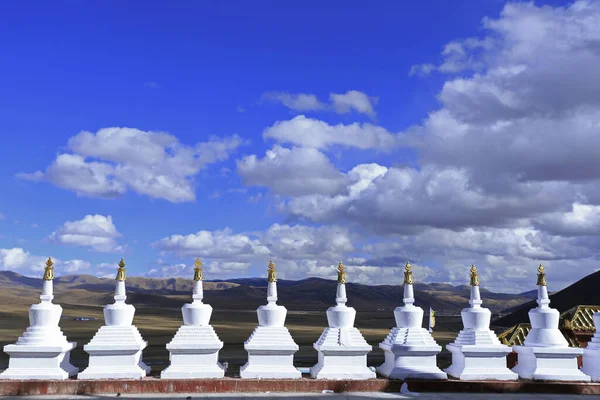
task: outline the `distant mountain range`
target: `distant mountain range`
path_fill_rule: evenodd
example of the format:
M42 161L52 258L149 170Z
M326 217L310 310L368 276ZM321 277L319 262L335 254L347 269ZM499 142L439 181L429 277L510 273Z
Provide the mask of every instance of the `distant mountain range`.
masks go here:
M165 279L138 277L132 276L127 278L128 302L137 306L160 307L179 307L190 300L193 283L191 279L175 278ZM242 278L228 280L204 281L205 301L217 309L253 310L266 301L266 290L267 282L265 278ZM336 281L317 278L308 278L300 281L278 280L279 303L294 311L303 311L324 310L335 304ZM112 302L114 287L114 280L86 275L70 275L56 278L54 282L56 301L81 306L96 306ZM440 312L457 313L468 305L470 287L466 285L459 286L437 283L415 283L416 304L427 311L430 307ZM347 284L348 304L360 311L391 310L402 304L403 290L401 285L383 285L373 286L354 283ZM26 277L10 271L0 271L1 300L8 304L12 302L29 301L38 295L41 288L41 279ZM482 288L481 291L485 306L496 312L509 308L517 307L535 297L535 293L511 294L494 293Z

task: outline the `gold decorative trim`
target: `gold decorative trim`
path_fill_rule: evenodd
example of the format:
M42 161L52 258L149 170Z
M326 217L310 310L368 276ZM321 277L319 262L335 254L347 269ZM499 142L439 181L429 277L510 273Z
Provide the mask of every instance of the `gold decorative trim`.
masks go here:
M268 282L276 282L277 280L276 272L276 268L274 263L271 259L268 266Z
M126 279L126 269L125 267L126 265L123 258L122 258L119 263L118 265L119 267L117 273L116 280L119 281L125 281Z

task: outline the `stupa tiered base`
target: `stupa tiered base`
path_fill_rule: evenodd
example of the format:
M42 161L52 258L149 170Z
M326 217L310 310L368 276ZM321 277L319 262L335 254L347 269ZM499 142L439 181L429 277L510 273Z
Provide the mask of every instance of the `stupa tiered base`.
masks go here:
M219 351L223 346L223 342L219 340L212 326L202 326L184 325L180 327L172 341L166 346L170 353L170 359L171 365L161 372L161 378L174 379L224 378L225 368L218 360Z
M462 380L514 380L518 378L517 374L508 369L506 357L512 350L508 346L501 344L495 333L489 329L491 314L490 310L481 306L482 302L480 295L478 274L476 267L471 266L471 294L469 302L471 307L463 309L461 313L464 328L453 343L447 345L446 347L452 354L452 365L444 371L449 375Z
M89 367L77 375L79 379L139 379L145 377L150 372L150 368L142 362L142 351L147 345L136 327L132 324L135 313L134 305L126 304L124 263L121 259L114 296L115 303L104 307L104 313L105 325L100 328L89 343L83 347L89 355Z
M367 367L367 355L372 349L357 328L326 328L318 340L313 346L318 352L318 363L310 369L310 373L313 378L320 379L371 379L376 377L376 373Z
M445 347L452 353L452 365L444 371L449 375L462 380L514 380L518 379L518 375L507 368L507 363L506 356L512 351L508 346L500 345L491 345L487 347L479 345L462 345L450 344Z
M66 344L56 346L48 345L24 345L14 344L5 346L4 351L10 356L9 367L4 372L0 374L0 379L21 380L63 380L76 375L79 369L70 364L70 351L76 347L76 343L64 343Z
M404 379L408 378L421 379L447 379L447 374L437 367L437 361L436 356L442 350L441 346L437 345L427 330L423 328L399 328L397 327L392 329L384 341L379 346L385 353L385 362L376 370L383 376L393 379Z
M102 326L93 338L90 343L84 346L84 350L89 354L89 366L82 372L78 374L78 379L137 379L145 377L150 371L150 367L144 364L142 360L142 350L147 346L147 342L143 340L141 335L135 326L130 325L128 326Z
M178 330L172 341L168 343L166 347L170 354L170 366L161 372L161 378L170 379L223 378L226 369L218 360L219 351L223 348L223 343L218 337L210 323L213 308L208 304L202 303L203 293L201 275L201 260L196 260L195 279L192 303L185 304L182 308L182 312L184 323Z
M70 364L70 351L77 346L75 342L68 342L58 325L62 312L62 307L51 302L53 298L53 275L45 275L52 272L52 260L48 259L47 265L43 283L42 295L40 297L41 303L30 306L29 313L30 325L16 343L4 346L4 351L10 356L8 369L0 374L0 379L21 380L47 379L56 380L63 380L77 374L79 369Z
M577 357L583 354L583 349L564 347L560 348L552 347L543 347L513 346L513 351L518 354L518 364L511 370L516 373L523 379L563 381L590 381L590 377L579 370L577 361Z
M318 363L311 368L310 373L313 378L322 379L371 379L376 377L376 373L367 367L367 354L372 350L372 346L367 343L358 329L354 327L356 312L354 308L346 306L346 277L343 265L340 261L338 268L338 283L336 297L336 306L327 309L327 318L329 327L325 329L318 340L313 346L318 352Z
M248 362L240 368L240 377L246 379L297 379L301 377L301 372L293 366L294 354L299 350L299 346L295 343L287 328L282 326L257 326L250 337L245 343L244 347L248 354Z
M594 313L593 318L596 331L594 335L584 350L583 359L583 364L581 371L590 377L592 381L596 382L600 381L600 313Z

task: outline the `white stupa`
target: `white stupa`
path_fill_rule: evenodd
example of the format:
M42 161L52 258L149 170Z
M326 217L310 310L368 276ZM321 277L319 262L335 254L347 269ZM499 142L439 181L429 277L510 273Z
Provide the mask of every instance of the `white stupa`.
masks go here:
M319 379L368 379L377 377L375 373L367 367L367 354L372 350L372 346L367 343L358 329L354 327L356 312L354 308L346 306L347 299L346 294L346 275L343 264L340 262L338 266L338 281L336 297L337 305L327 310L327 318L329 327L325 329L318 340L313 346L318 352L318 363L310 369L311 377Z
M582 372L591 377L592 381L596 382L600 381L600 312L596 312L593 316L594 324L596 331L593 337L588 343L586 348L584 348Z
M284 326L287 313L286 308L276 304L277 299L276 272L274 263L270 261L268 273L267 305L260 306L257 310L259 324L245 343L244 347L248 353L248 361L240 370L240 378L259 378L287 379L301 378L301 372L293 366L294 354L299 350L299 346L295 343L287 328Z
M414 306L414 297L412 273L412 266L408 262L405 267L404 292L404 306L396 308L394 312L397 327L393 328L383 342L378 346L384 350L385 362L377 369L380 374L393 379L415 378L420 379L446 379L447 375L437 367L436 355L443 349L435 341L428 331L422 327L423 313L422 308Z
M184 324L178 330L175 336L166 346L170 353L170 366L161 372L161 378L184 379L211 378L224 378L225 368L218 360L219 350L224 346L210 324L210 320L213 310L211 306L203 303L203 277L201 260L197 259L195 263L194 276L193 299L192 303L185 304L182 308Z
M43 279L43 286L39 304L32 305L29 310L30 325L16 343L4 346L4 352L9 355L9 367L0 375L0 379L21 380L39 379L56 380L63 380L78 373L78 369L70 364L70 351L76 347L76 343L67 341L59 326L59 322L62 312L62 306L52 303L53 295L53 282L54 276L52 259L48 258Z
M138 379L144 377L151 370L142 360L142 351L147 345L136 327L132 324L135 312L134 306L125 303L126 297L125 281L126 277L125 262L121 258L116 279L117 280L114 298L116 303L104 306L104 313L105 325L100 328L90 342L83 348L89 355L89 366L82 372L78 374L78 379Z
M448 374L462 380L516 380L519 376L507 368L506 356L513 350L508 346L501 344L495 333L489 329L491 314L489 309L481 307L482 301L480 295L478 273L474 264L470 269L471 275L470 283L471 291L469 303L471 307L463 309L461 313L464 329L460 331L457 339L446 347L452 354L452 365L444 371Z
M521 378L539 380L580 381L590 381L590 377L581 372L578 368L577 357L583 354L583 349L569 347L567 341L558 328L560 315L558 311L549 307L550 300L548 296L544 267L540 265L538 269L538 292L537 307L529 311L529 316L532 328L526 338L523 345L513 347L513 351L518 354L518 363L513 369Z

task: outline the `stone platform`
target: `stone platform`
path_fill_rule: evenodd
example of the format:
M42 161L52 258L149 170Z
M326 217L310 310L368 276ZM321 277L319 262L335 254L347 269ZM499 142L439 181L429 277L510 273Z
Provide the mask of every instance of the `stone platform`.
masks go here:
M68 395L133 394L216 393L263 393L267 392L308 393L320 393L327 389L337 393L346 392L399 392L403 381L383 379L355 380L320 380L303 378L299 379L245 379L231 378L209 379L160 379L156 376L133 380L84 380L40 381L36 380L22 381L0 380L0 396ZM475 393L528 393L551 394L579 394L600 395L600 383L549 382L518 380L520 381L470 381L450 379L446 381L442 380L407 380L409 390L414 392Z

